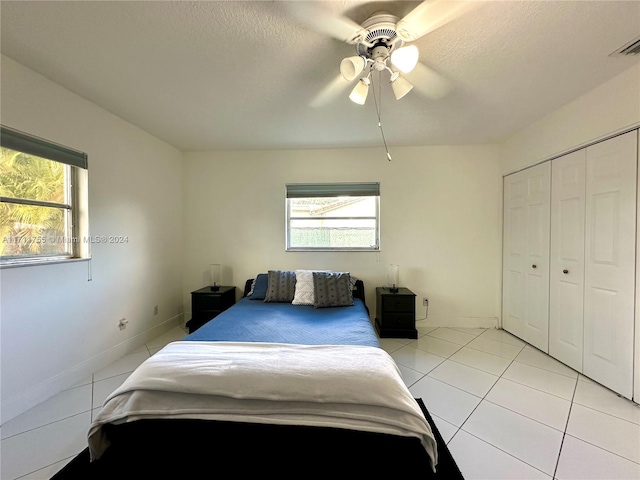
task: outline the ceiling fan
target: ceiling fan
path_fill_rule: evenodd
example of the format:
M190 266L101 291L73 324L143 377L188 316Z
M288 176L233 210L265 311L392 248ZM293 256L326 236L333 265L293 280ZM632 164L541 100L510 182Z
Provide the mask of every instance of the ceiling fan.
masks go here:
M320 106L330 100L346 87L345 82L359 80L348 97L355 103L364 105L370 87L372 72L388 72L393 94L398 101L415 87L423 94L431 98L440 98L448 92L450 87L449 81L419 61L419 52L417 46L410 43L466 13L477 6L479 2L471 1L444 1L428 0L423 2L402 18L385 11L376 12L360 24L344 16L336 15L324 6L325 2L309 2L303 1L289 2L289 8L296 17L315 30L355 46L357 55L344 58L340 64L340 75L323 90L312 103L313 106ZM411 73L413 84L402 75Z

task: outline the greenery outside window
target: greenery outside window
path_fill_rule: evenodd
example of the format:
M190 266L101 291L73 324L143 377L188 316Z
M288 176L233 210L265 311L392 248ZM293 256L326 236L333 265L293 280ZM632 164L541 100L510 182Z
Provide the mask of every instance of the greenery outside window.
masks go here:
M87 188L87 158L85 154L3 126L0 130L0 261L2 265L21 265L57 261L88 256L87 234Z
M286 251L379 251L379 215L380 183L335 183L333 184L286 184Z

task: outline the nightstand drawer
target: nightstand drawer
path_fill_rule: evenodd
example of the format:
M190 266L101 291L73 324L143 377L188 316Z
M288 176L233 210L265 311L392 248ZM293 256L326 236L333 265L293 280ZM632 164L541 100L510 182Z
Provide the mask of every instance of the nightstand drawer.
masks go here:
M382 297L382 308L384 312L405 312L413 314L415 307L415 297L411 296L399 296L390 295Z
M414 328L415 317L413 313L397 313L386 313L384 316L384 325L386 328L397 329L410 329Z
M214 318L222 312L221 310L194 310L192 313L192 317L195 321L204 323Z
M192 295L192 310L223 310L223 297L220 295Z

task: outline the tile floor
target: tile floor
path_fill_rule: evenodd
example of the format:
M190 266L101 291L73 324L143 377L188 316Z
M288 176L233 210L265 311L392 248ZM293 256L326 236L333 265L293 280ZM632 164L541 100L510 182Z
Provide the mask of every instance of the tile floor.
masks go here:
M419 327L420 336L417 340L399 339L382 339L383 348L395 359L411 392L423 399L466 479L640 479L640 407L622 398L503 331L497 330ZM48 479L84 448L90 420L105 398L144 360L168 343L184 337L185 331L177 327L73 387L3 425L1 429L1 478L5 480L22 479Z

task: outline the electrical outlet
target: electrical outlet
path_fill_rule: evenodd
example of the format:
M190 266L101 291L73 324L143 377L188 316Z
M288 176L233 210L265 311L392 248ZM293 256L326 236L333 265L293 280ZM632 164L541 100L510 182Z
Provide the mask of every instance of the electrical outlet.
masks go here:
M125 319L127 318L123 318L119 320L118 325L118 326L120 330L124 330L126 327L128 322L129 321Z
M158 314L158 305L155 305L153 309L153 314L154 316Z
M423 300L423 306L428 306L429 304L428 298L426 297L424 297Z

